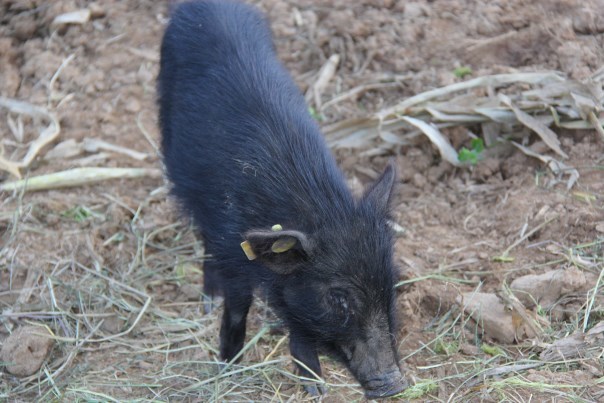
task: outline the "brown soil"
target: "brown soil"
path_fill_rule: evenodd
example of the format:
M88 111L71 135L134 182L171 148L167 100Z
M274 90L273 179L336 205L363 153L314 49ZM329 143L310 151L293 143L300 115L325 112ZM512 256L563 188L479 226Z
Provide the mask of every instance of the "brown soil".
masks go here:
M0 194L0 344L8 350L10 333L27 332L26 321L47 324L59 338L59 348L44 347L31 353L58 372L53 380L65 398L100 396L72 394L85 389L118 399L133 398L186 399L181 388L216 374L217 367L207 364L215 358L219 311L205 316L199 299L203 248L167 196L162 179L145 178L34 193ZM394 218L405 230L397 241L396 256L401 268L400 307L401 324L399 350L409 377L415 381L453 377L427 393L422 399L500 400L506 397L502 387L470 387L459 374L468 369L458 362L492 359L491 367L508 361L486 355L479 347L485 343L499 343L510 361L536 356L543 346L495 335L466 317L441 339L459 344L453 351L438 349L434 341L460 311L455 302L463 294L496 292L519 277L572 268L581 270L585 283L575 288L559 284L556 296L546 293L547 306L526 306L542 313L552 325L546 343L564 334L564 326L582 326L587 290L594 289L602 262L604 230L604 145L594 130L557 132L569 159L564 163L579 170L580 178L571 191L541 163L512 148L500 147L471 169L455 168L441 160L436 149L426 141L396 149L394 155L369 157L352 150L338 150L337 157L352 183L364 185L394 156L400 169L400 183ZM342 57L335 76L320 96L323 103L354 87L398 75L398 84L368 90L321 110L323 125L372 112L422 91L460 81L453 72L456 67L471 66L472 76L519 71L559 70L573 78L582 80L604 65L604 2L597 0L414 0L257 0L272 22L279 54L304 92L316 80L319 69L333 53ZM152 1L6 0L0 3L0 95L47 107L61 119L60 137L23 173L33 176L79 166L120 167L161 167L155 149L158 138L155 97L159 42L167 17L167 2ZM274 365L273 380L240 377L226 380L218 400L277 399L276 387L282 399L301 399L305 396L284 372L291 370L284 336L277 331L264 335L245 355L242 363L251 365L269 359L283 359ZM538 390L527 386L514 399L564 399L569 390L552 385L581 385L572 392L589 402L603 397L601 358L592 361L530 370L523 380L551 385ZM142 161L114 152L95 153L80 149L53 159L46 152L67 139L78 143L90 137L148 154ZM29 400L45 395L53 385L27 389L35 380L0 373L0 397ZM0 108L0 134L5 156L17 160L25 154L23 144L35 137L35 121L23 119L25 140L19 142L10 134L8 113ZM50 26L55 16L82 8L92 10L91 19L82 25ZM345 369L325 357L324 364L327 381L338 386L355 383ZM249 316L249 339L272 317L260 303ZM331 401L361 400L359 389L341 386L330 390ZM470 141L466 128L445 131L456 150ZM548 222L509 252L510 260L494 260L529 231ZM592 308L592 321L604 318L602 289ZM13 375L26 376L38 369L31 369ZM15 179L0 172L0 181Z

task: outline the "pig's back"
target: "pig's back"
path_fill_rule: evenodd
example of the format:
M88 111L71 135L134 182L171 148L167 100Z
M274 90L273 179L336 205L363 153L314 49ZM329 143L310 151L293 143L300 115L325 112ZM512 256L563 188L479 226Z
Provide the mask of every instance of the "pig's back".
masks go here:
M226 125L225 118L236 110L249 113L249 106L253 105L253 99L243 99L244 95L255 98L261 96L258 92L261 87L258 79L267 76L266 68L274 67L263 58L272 53L269 30L264 20L253 9L237 3L214 1L202 1L180 4L173 13L162 42L158 91L160 102L160 121L163 132L162 144L165 152L170 152L174 136L178 136L175 141L183 139L196 142L201 135L207 141L212 133L198 126L203 122L208 127ZM261 75L251 70L260 69ZM257 88L245 88L252 84Z
M318 226L322 220L344 214L353 207L352 198L335 163L315 123L310 117L302 95L275 55L269 27L263 17L253 8L242 4L220 1L207 1L180 5L174 13L163 40L158 88L163 151L168 176L174 185L173 192L199 225L206 238L222 238L229 248L250 228L264 228L276 223L303 230L302 226Z

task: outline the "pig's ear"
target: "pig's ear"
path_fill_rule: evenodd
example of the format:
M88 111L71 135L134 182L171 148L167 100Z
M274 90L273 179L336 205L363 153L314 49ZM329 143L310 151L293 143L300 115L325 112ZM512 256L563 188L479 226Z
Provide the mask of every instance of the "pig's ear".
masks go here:
M241 247L249 260L256 260L275 272L279 274L289 274L295 271L308 260L313 248L312 242L303 232L292 230L282 230L274 231L257 230L247 232L244 237L246 239L241 243Z
M392 158L388 163L383 174L379 177L375 183L371 185L364 193L363 200L372 204L374 208L376 208L385 211L389 210L391 200L393 196L393 190L397 175L395 162Z

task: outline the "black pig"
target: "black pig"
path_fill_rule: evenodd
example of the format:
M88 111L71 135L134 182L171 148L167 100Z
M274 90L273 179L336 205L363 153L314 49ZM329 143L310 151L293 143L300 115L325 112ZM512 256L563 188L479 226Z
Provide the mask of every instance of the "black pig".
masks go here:
M231 1L200 1L178 5L173 12L162 43L158 90L163 153L167 174L173 185L173 193L200 229L207 252L212 256L204 264L205 292L210 295L223 294L224 311L220 333L220 357L228 362L237 355L244 343L247 315L255 288L263 289L271 306L281 316L289 331L291 355L299 361L298 370L302 376L313 377L303 366L321 375L318 351L326 352L341 359L363 386L369 398L392 396L407 387L398 365L394 346L395 272L393 265L393 236L387 222L395 175L393 164L389 165L381 177L358 200L353 197L297 87L276 56L270 29L262 14L253 7Z

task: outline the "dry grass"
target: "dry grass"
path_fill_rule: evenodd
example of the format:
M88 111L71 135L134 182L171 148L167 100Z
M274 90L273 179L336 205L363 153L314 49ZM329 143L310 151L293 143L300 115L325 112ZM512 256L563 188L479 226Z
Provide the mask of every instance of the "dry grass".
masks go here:
M173 294L160 291L196 282L202 265L203 247L195 240L191 228L180 223L141 230L138 223L148 218L146 207L155 198L165 198L164 191L158 191L138 206L129 227L120 242L137 252L127 266L107 267L97 260L91 266L69 258L48 262L49 271L30 269L27 277L36 279L6 291L19 296L14 306L3 306L2 325L8 330L20 323L32 323L49 328L56 339L53 352L38 374L19 379L3 374L0 395L11 400L74 401L164 401L173 400L234 401L252 399L258 401L301 401L310 399L297 386L301 380L293 374L285 336L269 331L276 321L261 300L250 315L250 332L242 365L224 365L215 360L220 309L204 316L200 301L171 301ZM413 369L415 383L399 398L458 402L486 398L511 401L525 401L533 397L593 402L601 396L604 379L577 384L575 378L561 376L578 368L601 368L604 361L601 344L584 350L581 356L554 362L540 360L539 353L545 346L574 332L588 330L604 317L604 283L602 279L604 238L589 243L567 247L562 262L599 275L598 281L587 295L567 296L583 303L574 322L564 322L552 327L538 344L526 343L514 346L485 345L479 328L454 305L423 330L430 337L424 346L405 355L403 361L421 355L427 364ZM2 209L0 216L5 226L0 268L11 273L23 269L12 265L10 259L17 233L28 230L23 223L32 207L22 204L15 212ZM348 373L328 358L323 358L330 401L363 401L362 393ZM399 284L403 286L423 281L462 283L467 282L458 270L444 266L434 273ZM480 353L472 358L459 352L466 345L475 345ZM546 371L558 375L548 380L534 371ZM37 295L38 304L30 305L26 302L31 294Z
M286 351L286 338L282 335L270 335L268 325L251 326L250 339L243 351L246 355L245 365L226 365L215 360L220 308L208 315L203 314L201 303L187 301L173 302L168 299L174 294L162 295L162 289L198 281L204 248L194 237L190 227L178 223L161 228L139 230L136 222L148 218L143 203L138 208L127 233L118 241L136 251L132 261L122 267L105 267L100 260L87 265L72 259L47 262L52 271L28 270L28 276L36 279L22 287L11 287L4 294L12 293L19 296L13 306L3 306L2 325L8 330L22 323L31 323L49 328L55 341L54 351L38 374L20 379L3 374L0 396L28 400L35 397L44 401L55 399L73 401L84 400L123 401L134 396L147 396L143 400L199 399L206 401L242 399L246 396L254 396L259 400L307 399L296 385L301 381L291 372L292 366ZM0 270L15 273L24 268L12 266L10 260L11 251L16 248L17 233L26 230L22 223L27 220L19 211L29 212L33 206L24 206L13 213L2 209L2 220L7 223L0 261ZM359 396L347 375L341 374L328 385L334 390L345 389ZM269 323L273 320L261 300L252 315ZM40 302L32 306L26 302L33 293ZM157 192L156 197L165 198L165 192ZM100 219L92 215L81 219Z

